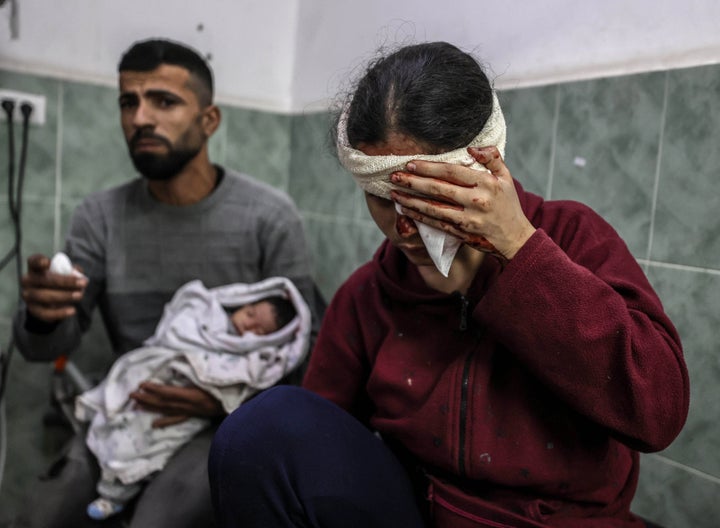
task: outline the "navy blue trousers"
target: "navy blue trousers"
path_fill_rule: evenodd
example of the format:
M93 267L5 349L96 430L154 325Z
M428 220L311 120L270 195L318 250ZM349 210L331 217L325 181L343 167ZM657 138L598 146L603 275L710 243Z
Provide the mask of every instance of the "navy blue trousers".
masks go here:
M344 410L311 392L292 386L278 386L264 392L244 404L225 419L214 437L209 458L209 473L212 501L220 528L332 527L353 528L420 528L424 526L416 495L406 471L382 441Z

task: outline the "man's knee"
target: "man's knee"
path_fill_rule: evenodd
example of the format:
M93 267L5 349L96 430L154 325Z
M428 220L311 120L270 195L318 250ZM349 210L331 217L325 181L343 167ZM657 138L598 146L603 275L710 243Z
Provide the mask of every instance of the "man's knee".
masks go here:
M137 499L130 527L163 526L171 526L179 528L190 528L210 526L213 519L207 475L207 457L214 429L210 427L200 432L178 450L168 461L164 468L152 476Z

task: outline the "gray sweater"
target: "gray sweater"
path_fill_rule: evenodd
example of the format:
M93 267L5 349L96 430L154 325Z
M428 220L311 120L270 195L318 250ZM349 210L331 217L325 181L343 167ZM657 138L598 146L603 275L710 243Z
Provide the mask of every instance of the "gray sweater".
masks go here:
M17 348L27 360L46 361L68 353L79 345L81 335L89 327L94 307L99 308L115 353L120 354L137 347L154 332L165 305L179 287L193 279L199 279L209 288L237 282L252 283L271 276L286 276L294 282L312 308L314 302L310 263L301 220L294 204L287 195L268 185L232 171L226 171L214 193L197 203L187 206L173 206L159 202L150 195L145 180L138 178L128 183L89 195L74 212L66 242L66 252L89 278L89 284L76 316L65 320L47 333L31 333L25 327L26 309L21 306L13 322Z

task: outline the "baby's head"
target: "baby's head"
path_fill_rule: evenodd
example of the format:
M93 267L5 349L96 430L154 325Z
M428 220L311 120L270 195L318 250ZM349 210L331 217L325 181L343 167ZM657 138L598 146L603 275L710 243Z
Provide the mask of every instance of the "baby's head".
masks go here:
M291 321L296 316L296 310L290 300L279 296L273 296L242 306L234 308L229 308L231 321L240 336L250 331L256 335L267 335L279 330Z

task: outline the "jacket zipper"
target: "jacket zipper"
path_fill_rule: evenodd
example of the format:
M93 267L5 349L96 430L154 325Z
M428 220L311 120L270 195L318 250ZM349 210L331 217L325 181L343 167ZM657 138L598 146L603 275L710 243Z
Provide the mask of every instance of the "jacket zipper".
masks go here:
M467 422L468 393L469 391L469 378L472 355L471 351L467 356L464 364L462 376L461 387L460 415L459 426L458 468L460 476L466 477L465 456L466 428Z
M459 330L463 331L467 329L467 323L468 325L467 316L469 302L464 295L460 295L460 304L461 302L460 311L460 317Z
M470 351L467 356L464 363L461 382L461 392L459 430L458 466L460 475L464 477L466 475L465 460L465 448L466 436L467 414L468 400L469 378L472 354ZM465 296L461 294L460 299L461 304L460 311L460 323L459 328L462 332L467 329L467 316L469 302Z

